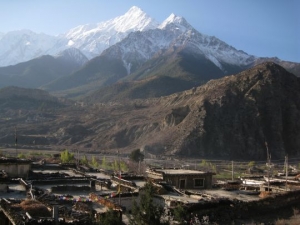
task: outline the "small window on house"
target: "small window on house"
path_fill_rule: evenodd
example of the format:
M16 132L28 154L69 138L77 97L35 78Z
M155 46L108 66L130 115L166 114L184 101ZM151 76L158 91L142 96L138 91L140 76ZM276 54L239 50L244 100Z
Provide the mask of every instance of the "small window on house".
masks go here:
M204 187L204 179L202 178L200 179L194 179L194 186L195 188L200 187Z

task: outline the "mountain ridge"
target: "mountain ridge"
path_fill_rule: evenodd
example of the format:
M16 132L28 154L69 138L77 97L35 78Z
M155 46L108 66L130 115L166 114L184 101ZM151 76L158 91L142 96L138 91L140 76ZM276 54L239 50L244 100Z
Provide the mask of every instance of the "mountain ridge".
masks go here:
M0 87L9 86L15 86L31 88L38 88L54 80L71 73L76 70L80 68L88 60L79 50L75 49L67 49L56 56L44 55L26 62L23 62L13 66L0 67L0 77L1 81Z
M151 29L162 29L171 23L175 23L183 25L182 28L186 25L190 26L185 19L172 13L171 15L160 24L148 15L137 6L133 6L124 14L115 18L95 24L80 25L69 30L64 33L57 36L53 36L44 34L38 34L32 31L27 30L13 31L6 33L1 33L0 38L0 66L14 65L21 62L27 61L36 57L47 54L54 55L70 47L74 47L79 49L82 52L90 59L101 54L104 50L122 40L130 33L134 31L143 31ZM44 41L48 40L48 44Z
M64 52L70 52L68 57L72 55L72 60L74 64L78 59L82 61L81 67L73 70L62 72L57 71L58 76L49 75L50 65L44 65L47 72L43 83L42 76L26 73L29 81L23 76L24 81L19 84L25 84L29 87L39 87L62 96L78 99L102 88L111 87L119 82L132 82L142 79L152 81L148 78L160 76L164 77L169 76L174 82L177 78L178 84L174 83L174 91L178 91L179 82L185 82L184 88L189 88L223 76L240 72L267 60L271 60L276 62L300 77L300 63L285 62L275 58L262 58L248 54L231 46L216 37L203 34L196 30L182 17L172 14L159 25L138 7L133 7L123 15L96 25L86 25L71 29L69 38L56 39L54 45L56 50L65 49ZM102 53L88 61L81 52L83 48L91 49L95 47ZM3 85L17 85L16 81L2 74ZM32 76L36 76L36 80L40 79L39 85L28 86L32 81ZM160 90L157 86L156 93L171 94ZM149 97L158 95L149 92ZM49 54L55 50L47 49ZM106 46L103 51L102 46L103 42ZM167 79L160 79L168 84ZM142 96L131 96L138 99ZM107 40L114 36L114 40ZM154 86L150 82L148 86ZM78 53L73 55L74 50ZM132 92L144 94L131 90ZM25 73L20 70L20 74ZM77 52L76 47L80 48ZM26 37L23 42L27 41Z
M158 23L139 8L133 5L125 14L112 19L95 24L91 24L81 25L71 29L65 33L57 36L46 35L42 33L38 34L32 31L28 30L11 31L11 32L1 34L0 45L0 66L14 65L18 63L30 60L43 55L55 55L71 46L77 48L90 59L102 53L103 50L126 37L128 33L134 31L151 29L159 25ZM49 43L44 41L49 39Z
M184 18L176 16L173 14L162 23L160 28L143 31L132 32L125 38L121 41L103 51L101 55L94 58L83 68L77 71L69 76L69 84L64 86L67 82L66 78L56 81L45 87L48 91L55 90L65 94L65 96L71 96L67 93L72 92L72 97L81 95L85 88L89 93L93 90L104 88L118 82L129 81L133 81L159 75L173 77L180 76L182 81L189 80L190 84L185 87L190 87L204 83L211 79L219 78L225 75L234 74L242 71L268 59L256 57L239 50L212 36L204 35L195 30ZM284 64L287 68L299 75L300 75L299 64L284 62L277 59L278 64ZM76 95L77 86L79 89ZM77 83L73 81L81 80Z
M300 155L300 124L298 119L300 115L300 78L288 72L283 67L270 62L266 62L237 74L215 79L194 88L162 97L130 100L122 100L104 103L90 102L77 102L64 107L56 107L49 111L46 121L42 115L43 123L21 123L20 111L23 105L18 102L15 112L7 108L6 115L10 115L10 120L0 120L3 125L0 129L0 144L4 145L9 143L13 138L15 123L18 123L18 128L23 139L19 143L31 143L34 138L40 138L38 145L43 146L64 146L90 152L97 151L130 153L134 149L141 149L154 156L165 155L179 157L194 157L219 159L266 160L266 142L273 159L282 159L287 154L291 157L296 157ZM30 115L42 114L46 113L39 109L43 102L39 100L35 112L33 107ZM137 81L142 84L145 80ZM33 132L39 135L34 137ZM26 114L21 110L25 118ZM8 133L12 134L10 139Z

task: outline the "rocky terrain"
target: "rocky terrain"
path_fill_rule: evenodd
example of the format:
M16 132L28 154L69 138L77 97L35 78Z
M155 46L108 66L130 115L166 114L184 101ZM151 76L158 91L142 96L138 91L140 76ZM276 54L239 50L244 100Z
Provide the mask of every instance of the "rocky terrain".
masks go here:
M64 148L98 152L114 152L118 149L122 152L130 152L134 149L139 148L153 154L178 155L176 156L234 159L245 159L250 160L266 158L266 143L273 158L283 158L287 153L290 157L299 155L300 139L300 79L275 63L264 63L238 74L210 81L204 85L163 97L131 100L125 98L110 102L102 103L95 98L89 101L75 102L59 99L49 95L42 91L32 94L38 90L16 88L0 90L0 117L0 144L4 147L14 147L15 141L15 129L17 130L18 146L24 148ZM16 97L18 93L27 93L25 97L21 99ZM36 102L29 107L28 102Z

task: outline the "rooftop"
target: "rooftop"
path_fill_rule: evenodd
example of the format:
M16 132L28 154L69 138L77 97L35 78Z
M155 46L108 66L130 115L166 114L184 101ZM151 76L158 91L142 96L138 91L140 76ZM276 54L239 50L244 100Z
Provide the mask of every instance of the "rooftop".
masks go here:
M151 171L156 172L167 174L174 175L180 174L191 175L206 174L210 172L201 171L197 170L183 169L175 169L167 168L165 169L154 169Z
M30 164L31 162L31 160L23 159L16 158L12 158L0 157L0 164L7 163L16 163L20 164L23 163Z

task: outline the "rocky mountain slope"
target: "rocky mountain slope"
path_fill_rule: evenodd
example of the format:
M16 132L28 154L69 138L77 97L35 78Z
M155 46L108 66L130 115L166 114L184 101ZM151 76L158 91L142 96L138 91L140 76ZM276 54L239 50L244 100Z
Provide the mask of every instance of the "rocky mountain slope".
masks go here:
M46 90L58 93L67 97L79 96L98 89L99 94L105 90L106 94L106 99L101 99L103 95L100 94L99 102L109 100L108 92L112 92L111 101L115 98L115 91L120 86L119 82L126 82L123 88L126 86L131 88L137 85L137 81L150 82L147 86L151 86L156 93L148 96L162 96L191 88L204 83L212 79L216 79L231 74L237 73L265 61L275 61L296 74L300 75L300 63L285 62L275 58L271 59L255 57L237 49L216 38L202 34L193 28L184 18L176 16L172 14L159 26L155 29L133 32L121 41L103 51L101 55L92 59L83 67L70 75L57 80L45 86ZM159 86L155 87L150 83L155 79L160 79L159 77L171 77L168 79L161 79L162 82L161 86L167 86L170 79L177 82L173 87L169 87L169 92L163 92ZM145 98L145 95L140 95L136 91L122 89L124 93L117 93L118 96L130 96L131 99L136 98ZM182 82L184 84L180 90L178 87ZM137 93L129 95L126 92ZM128 86L128 82L133 82Z
M0 87L4 87L13 85L14 86L29 88L37 88L46 84L54 80L67 75L80 68L83 64L87 62L88 60L80 51L76 49L71 48L67 49L55 56L46 55L12 66L0 67Z
M75 148L81 150L114 152L118 150L122 152L129 152L138 147L150 153L159 155L163 154L190 157L238 159L252 160L257 159L266 160L266 142L273 159L282 158L287 154L291 157L300 155L300 124L298 119L300 115L300 80L280 66L273 63L264 63L245 71L219 79L212 80L201 86L167 96L153 99L117 101L103 104L92 102L88 105L84 103L68 104L54 110L51 119L36 123L25 123L19 114L9 120L1 120L0 145L8 145L9 140L13 141L13 124L18 124L20 136L20 144L27 145L39 137L37 145L44 146Z

